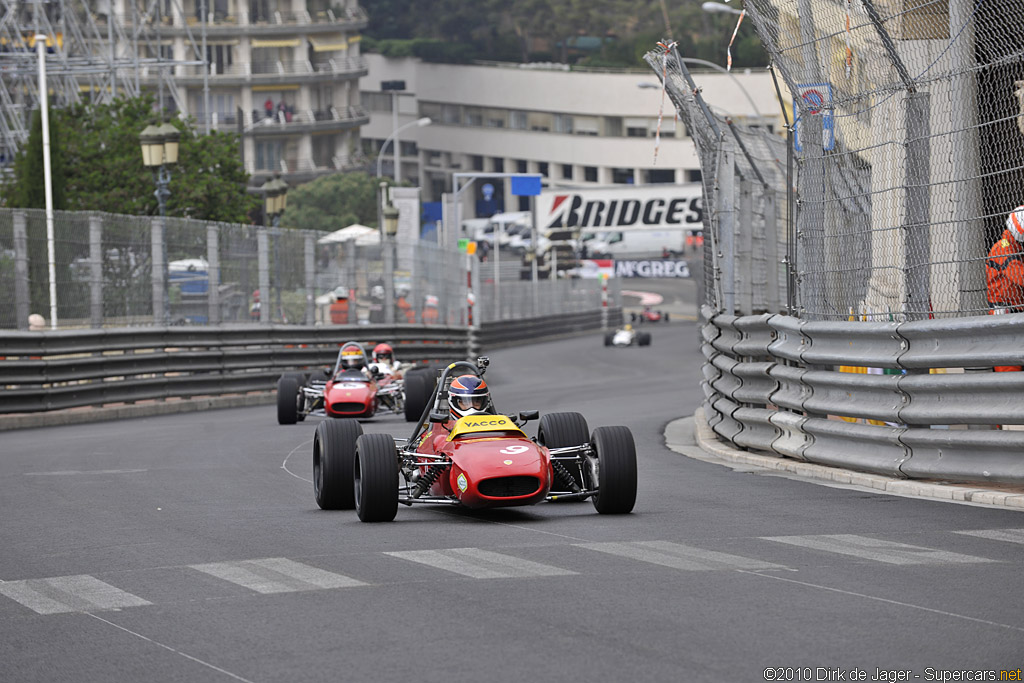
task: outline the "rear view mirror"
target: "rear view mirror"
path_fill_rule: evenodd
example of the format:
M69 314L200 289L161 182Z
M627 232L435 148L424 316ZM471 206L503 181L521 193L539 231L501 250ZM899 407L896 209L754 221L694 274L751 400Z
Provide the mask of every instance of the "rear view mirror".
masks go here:
M539 418L539 410L526 410L524 411L520 411L519 416L520 420L525 421L535 420Z
M430 412L429 419L431 423L441 423L445 422L448 418L448 414L443 411Z

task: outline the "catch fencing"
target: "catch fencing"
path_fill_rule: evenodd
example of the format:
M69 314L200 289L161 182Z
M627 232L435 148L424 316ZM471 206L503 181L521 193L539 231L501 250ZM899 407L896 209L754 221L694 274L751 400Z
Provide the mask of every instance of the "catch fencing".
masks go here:
M771 57L786 127L782 136L760 121L736 122L708 107L674 45L646 55L698 146L705 186L703 329L705 411L716 434L737 446L770 451L778 455L903 477L1024 483L1022 415L1008 398L1024 384L1021 372L992 372L993 367L1024 365L1024 351L1019 343L1024 313L990 317L986 289L987 249L1002 235L1008 212L1024 202L1024 46L1016 31L1024 17L1021 3L963 0L851 0L746 0L746 9Z
M46 215L42 210L0 209L0 285L8 295L0 298L0 329L28 329L31 314L42 316L49 330L55 315L59 329L247 323L317 325L405 324L463 326L470 324L470 300L477 301L474 322L577 312L602 308L602 291L597 281L520 281L517 263L514 280L484 281L469 274L480 270L472 257L431 243L382 242L377 233L337 242L317 231L218 223L185 219L55 211L53 217L54 251L49 258ZM619 300L613 287L613 304Z

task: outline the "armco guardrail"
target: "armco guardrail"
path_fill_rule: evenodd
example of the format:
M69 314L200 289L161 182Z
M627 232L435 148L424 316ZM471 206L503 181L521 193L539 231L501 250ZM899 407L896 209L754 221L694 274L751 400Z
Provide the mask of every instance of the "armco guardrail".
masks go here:
M602 310L595 310L587 312L545 316L526 319L497 321L483 323L475 334L477 343L483 350L531 342L541 339L602 329ZM608 308L605 319L612 326L622 319L622 308Z
M1024 314L906 322L808 322L784 315L736 316L718 315L704 306L701 336L705 362L703 383L708 424L722 438L736 445L818 463L900 477L1024 484L1024 432L1013 428L1024 423L1024 408L1016 398L1024 388L1024 372L992 372L993 366L1024 364L1024 348L1018 343L1024 331Z
M411 325L332 327L238 325L194 327L146 327L103 330L38 332L5 332L0 335L0 347L4 356L0 363L0 413L27 413L174 397L210 396L272 390L282 371L333 364L339 344L351 339L366 343L386 341L394 346L398 359L411 362L446 362L468 357L468 336L465 328L429 327Z
M396 356L404 362L442 363L469 358L476 352L490 348L600 329L603 323L601 311L488 323L473 331L463 327L403 325L337 326L257 325L183 326L32 332L0 331L0 414L37 413L87 406L97 406L152 400L214 396L272 391L282 372L333 364L340 344L352 339L370 345L384 340L395 347ZM621 320L621 309L608 309L608 320ZM480 337L472 349L470 343L471 336Z

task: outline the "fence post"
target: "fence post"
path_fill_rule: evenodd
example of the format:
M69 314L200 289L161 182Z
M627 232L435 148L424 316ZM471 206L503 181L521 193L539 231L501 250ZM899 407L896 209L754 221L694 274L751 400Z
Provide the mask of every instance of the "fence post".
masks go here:
M25 211L18 210L13 212L13 232L15 255L15 304L17 329L24 330L29 328L30 302L29 279L29 258L27 234L27 215Z
M307 231L304 240L305 270L305 297L306 301L305 314L305 325L313 325L315 321L315 250L314 235Z
M907 142L905 169L907 194L904 218L906 299L905 310L907 320L923 320L928 318L930 307L930 244L929 240L930 206L929 184L930 180L930 95L926 92L915 92L907 95L905 115Z
M766 312L773 314L778 313L781 307L779 292L779 241L777 208L775 191L765 186L761 188L764 195L764 228L766 271Z
M812 115L805 112L801 114L802 120L801 141L803 156L800 170L801 178L801 194L798 204L796 240L799 260L797 264L798 275L799 305L798 317L821 318L826 309L823 298L824 246L824 171L823 114Z
M153 265L151 274L153 319L154 324L163 325L167 323L167 315L165 293L166 288L165 277L166 268L164 244L165 236L165 225L163 216L152 217L151 226L151 247L152 253L151 260Z
M208 272L207 276L208 282L208 324L217 324L222 323L219 296L220 272L219 255L219 227L213 224L207 224L207 250Z
M740 209L738 224L734 223L735 240L737 245L736 254L736 268L735 272L737 280L736 288L739 298L739 315L751 315L753 311L753 292L754 284L753 261L753 226L752 183L749 179L741 178L739 185L739 205Z
M102 265L103 261L102 248L102 231L103 219L100 215L89 214L89 253L90 275L89 279L90 295L90 327L100 329L103 325L103 276Z
M264 227L259 227L257 231L258 269L258 281L260 296L259 322L263 324L270 324L271 318L270 271L269 267L268 238L268 230Z
M736 297L735 264L735 161L733 152L724 148L724 143L721 150L717 172L718 193L716 198L719 235L716 256L720 263L720 283L722 294L721 311L732 316L735 312Z

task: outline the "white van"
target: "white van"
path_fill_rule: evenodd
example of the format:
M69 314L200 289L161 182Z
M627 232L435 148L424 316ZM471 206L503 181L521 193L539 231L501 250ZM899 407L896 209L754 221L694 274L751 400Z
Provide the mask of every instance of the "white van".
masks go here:
M588 258L662 258L667 250L670 257L682 256L685 252L685 242L687 230L681 229L671 230L639 230L588 232L581 234L582 248Z

